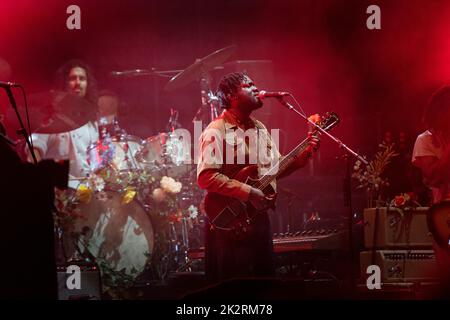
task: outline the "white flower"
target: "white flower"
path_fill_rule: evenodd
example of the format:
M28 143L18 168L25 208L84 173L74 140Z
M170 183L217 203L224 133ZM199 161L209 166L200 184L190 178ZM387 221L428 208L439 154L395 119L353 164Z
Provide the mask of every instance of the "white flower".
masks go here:
M354 167L354 171L360 170L359 169L361 164L360 160L357 160L355 163Z
M196 206L192 205L188 208L190 218L192 219L196 219L198 215L198 210Z
M105 187L105 183L104 179L100 176L95 174L92 174L89 178L89 182L91 186L91 187L94 191L101 192L103 191Z
M165 199L166 195L163 189L159 188L157 188L153 190L152 195L153 199L157 202L163 202Z
M182 185L180 182L176 182L173 178L165 176L163 176L161 180L160 184L163 190L170 193L178 193L181 191Z

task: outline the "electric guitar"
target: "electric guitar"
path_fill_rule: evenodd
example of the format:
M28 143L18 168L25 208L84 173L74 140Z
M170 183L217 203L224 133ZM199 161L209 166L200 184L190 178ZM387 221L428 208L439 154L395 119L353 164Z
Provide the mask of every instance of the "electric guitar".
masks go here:
M429 211L427 215L427 223L429 230L432 234L434 239L440 248L445 248L450 249L450 200L437 203L430 207Z
M238 234L247 232L251 226L253 220L259 212L264 212L268 209L258 210L252 206L250 202L246 202L230 197L211 192L207 192L204 203L206 213L212 226L220 230L233 231ZM270 168L265 175L258 177L258 165L248 165L230 178L232 178L250 185L255 188L260 189L266 195L272 195L276 193L271 186L270 183L285 172L296 159L309 146L309 138L306 138L290 152L285 156L280 158L277 164ZM338 124L340 120L336 113L332 112L326 114L325 118L321 120L316 124L326 131L330 130ZM320 134L316 129L312 135L317 136Z

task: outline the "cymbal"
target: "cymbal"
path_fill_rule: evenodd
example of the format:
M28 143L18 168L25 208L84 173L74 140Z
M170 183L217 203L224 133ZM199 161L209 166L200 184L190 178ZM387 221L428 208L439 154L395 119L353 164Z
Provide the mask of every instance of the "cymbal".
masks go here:
M197 60L191 65L184 70L173 77L171 79L165 86L164 89L167 91L171 91L178 88L186 85L193 81L197 80L203 77L205 73L211 70L215 67L225 62L228 58L232 56L236 50L237 46L236 45L232 45L216 51L207 56Z
M33 132L50 134L66 132L74 130L82 126L87 123L96 119L97 106L93 103L76 95L70 93L58 91L48 91L29 96L29 116L34 128Z

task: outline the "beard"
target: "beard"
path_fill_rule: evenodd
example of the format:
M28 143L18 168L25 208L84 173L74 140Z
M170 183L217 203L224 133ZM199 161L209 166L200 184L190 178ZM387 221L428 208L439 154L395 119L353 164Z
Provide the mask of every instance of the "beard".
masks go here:
M263 107L263 101L260 99L256 97L250 97L249 99L245 101L242 105L244 110L248 111L246 112L251 112L255 110L259 109Z

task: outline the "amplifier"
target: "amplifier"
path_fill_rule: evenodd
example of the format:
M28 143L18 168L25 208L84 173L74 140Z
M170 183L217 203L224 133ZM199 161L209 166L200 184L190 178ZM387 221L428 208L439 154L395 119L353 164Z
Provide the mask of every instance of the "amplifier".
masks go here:
M381 282L415 282L436 281L438 278L438 271L434 253L434 250L376 250L375 252L371 251L364 251L360 253L360 269L362 278L368 276L366 272L369 265L376 265L380 267L381 271Z
M426 216L428 208L422 207L411 210L400 212L394 208L389 208L389 210L385 207L377 208L369 208L364 210L364 242L366 248L377 248L381 249L396 248L400 249L402 248L419 247L425 249L432 247L432 237L428 230Z
M73 263L75 264L61 265L57 266L58 297L59 300L101 300L101 288L100 271L96 265L84 265Z

